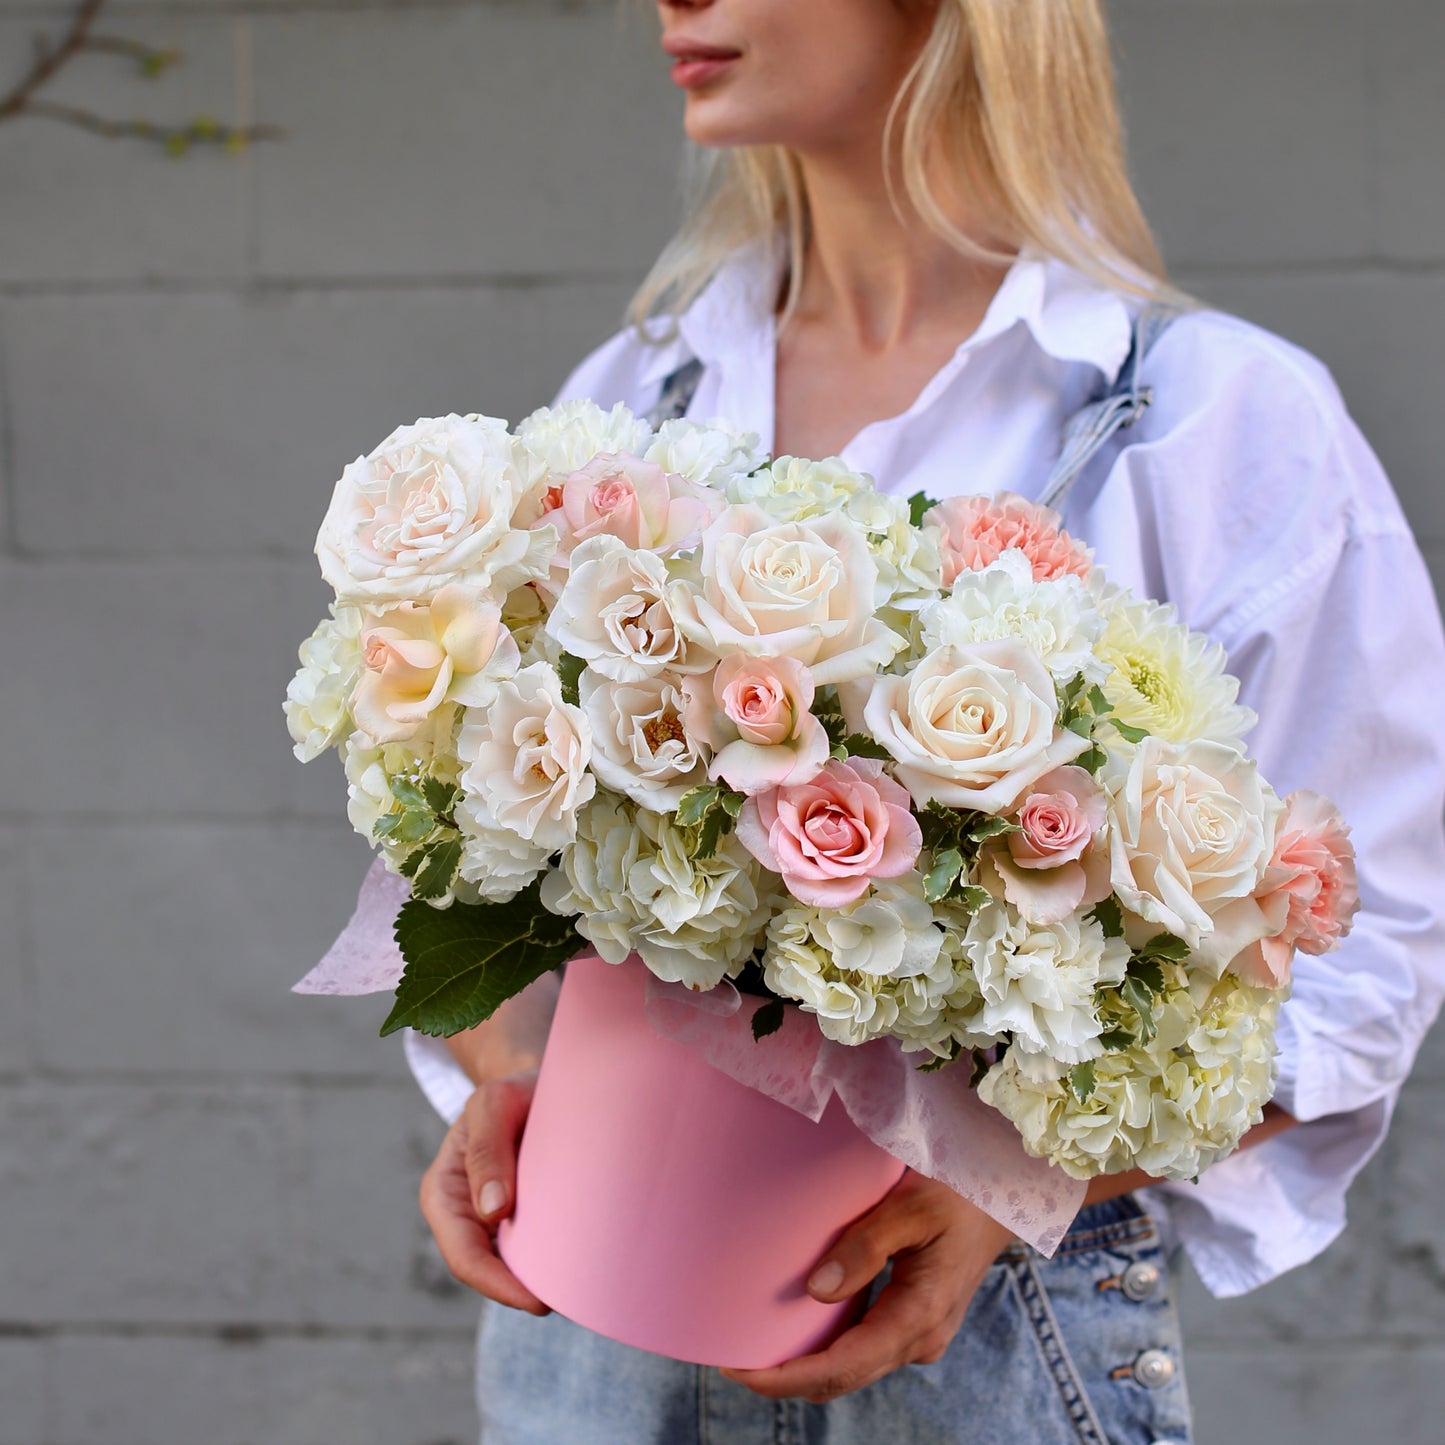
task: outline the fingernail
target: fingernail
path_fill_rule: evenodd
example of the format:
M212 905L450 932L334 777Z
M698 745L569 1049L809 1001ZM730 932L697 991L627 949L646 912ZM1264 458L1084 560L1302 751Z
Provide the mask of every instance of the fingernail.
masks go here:
M829 1261L820 1266L809 1279L808 1287L811 1292L825 1295L834 1293L843 1283L845 1271L842 1265L836 1261Z
M503 1182L498 1180L490 1180L482 1187L479 1197L479 1211L482 1216L489 1216L495 1214L505 1206L507 1199L507 1190Z

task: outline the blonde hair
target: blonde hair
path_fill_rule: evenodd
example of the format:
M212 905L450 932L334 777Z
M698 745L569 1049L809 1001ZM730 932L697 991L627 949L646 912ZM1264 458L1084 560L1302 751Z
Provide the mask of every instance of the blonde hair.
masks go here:
M896 171L915 215L963 255L1006 266L1025 245L1064 261L1108 288L1186 308L1200 304L1168 281L1164 263L1129 179L1108 36L1099 0L939 0L932 32L893 100L883 137L884 170L897 213ZM647 317L681 314L734 249L782 229L788 252L788 288L781 323L793 314L801 287L809 217L798 157L779 145L707 151L690 146L691 173L685 220L632 298L627 317L641 329ZM971 209L991 218L1000 246L989 246L966 234L948 218L950 196L934 188L939 174Z

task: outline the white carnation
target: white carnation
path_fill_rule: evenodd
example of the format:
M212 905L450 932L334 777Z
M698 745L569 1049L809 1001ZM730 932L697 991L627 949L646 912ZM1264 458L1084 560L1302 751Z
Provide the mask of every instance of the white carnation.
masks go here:
M724 838L712 858L693 859L690 839L667 815L638 809L602 793L580 814L575 842L563 851L560 867L547 875L542 888L542 903L560 915L578 914L577 928L605 960L618 964L635 951L658 978L697 990L709 989L740 970L756 948L774 899L764 885L761 866L734 837Z
M760 465L759 438L756 434L734 430L723 420L715 420L705 425L683 418L663 422L642 458L659 466L669 473L681 476L695 483L727 492L741 479Z
M1090 683L1102 682L1109 668L1094 655L1105 625L1091 594L1081 579L1071 574L1035 582L1028 558L1018 549L1009 549L984 570L961 572L950 594L926 605L920 614L923 642L930 648L1012 638L1022 639L1041 658L1056 683L1064 684L1081 675Z
M332 606L333 615L323 619L297 652L302 666L288 686L283 706L296 757L306 763L343 740L353 728L349 707L362 667L360 640L362 617L360 609Z
M819 460L791 457L781 457L752 474L735 477L727 490L728 500L735 504L755 504L778 521L795 522L842 510L854 495L874 490L870 478L849 468L837 457Z

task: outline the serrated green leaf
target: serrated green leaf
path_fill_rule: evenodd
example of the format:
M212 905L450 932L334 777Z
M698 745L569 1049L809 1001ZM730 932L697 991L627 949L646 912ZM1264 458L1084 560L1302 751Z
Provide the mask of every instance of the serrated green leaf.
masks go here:
M1077 1099L1082 1103L1086 1102L1096 1089L1096 1078L1094 1064L1090 1061L1084 1061L1069 1071L1070 1084Z
M426 809L428 805L421 787L418 783L405 777L394 777L389 780L390 790L394 798L405 807Z
M847 755L883 761L888 761L892 756L885 747L867 734L854 732L846 735L843 744Z
M945 1055L932 1055L926 1060L916 1066L919 1072L936 1072L948 1066L957 1060L962 1050L962 1046L959 1040L955 1038L948 1041L949 1052Z
M461 791L457 786L434 777L426 777L422 783L422 790L426 805L434 814L443 815L450 813Z
M928 496L921 490L909 497L908 502L911 526L918 527L923 526L923 518L927 511L939 504Z
M402 810L391 836L397 841L403 843L418 843L428 837L436 828L436 817L429 809L408 807Z
M380 840L392 834L401 821L403 812L389 812L381 815L376 821L373 827L372 836L374 840Z
M1111 939L1122 937L1124 933L1123 910L1116 897L1111 895L1095 905L1088 916L1094 919L1100 926L1106 938Z
M1095 721L1083 713L1079 713L1068 718L1064 725L1065 729L1083 738L1089 738Z
M1106 1049L1114 1051L1126 1049L1132 1046L1135 1041L1135 1034L1121 1026L1115 1026L1101 1033L1100 1042Z
M579 678L587 664L585 660L569 653L564 652L558 660L557 669L561 684L561 691L564 701L574 706L579 705Z
M828 737L831 745L834 749L845 748L845 740L848 734L847 724L841 714L830 710L819 710L814 713Z
M732 830L732 820L722 808L718 807L711 810L703 820L698 830L697 842L692 853L693 859L701 861L711 858L715 855L723 837Z
M968 885L961 890L956 901L958 906L965 914L972 915L977 913L991 901L992 896L987 889L977 885Z
M396 1003L381 1028L382 1037L408 1026L434 1036L450 1036L485 1020L505 1001L542 975L576 954L583 945L572 918L561 918L547 911L540 902L540 882L536 882L505 903L455 904L443 910L417 899L404 904L396 920L395 937L407 964L396 992Z
M1147 990L1153 998L1164 992L1165 980L1162 964L1156 959L1136 955L1131 961L1128 967L1128 977Z
M931 903L938 902L945 897L958 879L964 866L963 856L958 849L950 848L936 855L933 865L923 876L924 898Z
M1090 707L1097 716L1102 717L1112 712L1112 706L1100 686L1096 683L1090 686L1086 696Z
M1080 766L1092 774L1097 774L1107 761L1107 754L1101 746L1096 744L1073 761L1075 765Z
M736 820L740 815L742 808L746 801L746 795L738 792L726 791L720 795L719 804L730 819Z
M976 842L982 842L992 838L1022 831L1020 825L1007 818L999 816L984 816L979 821L968 824L963 834L970 840Z
M398 870L401 875L409 879L414 877L425 861L426 853L425 849L417 849L405 857L399 865Z
M1147 729L1126 723L1116 717L1110 717L1109 721L1116 731L1128 742L1137 744L1150 735Z
M429 845L425 850L425 860L413 878L412 897L419 899L434 899L443 897L452 886L462 855L461 837L452 836Z
M1153 1015L1153 995L1132 975L1126 978L1120 989L1121 996L1134 1010L1137 1016L1139 1025L1139 1041L1146 1044L1154 1038L1156 1031Z
M751 1022L751 1028L754 1039L758 1041L776 1032L782 1027L785 1017L785 1005L782 999L774 998L762 1004L754 1013Z
M701 824L717 803L722 791L717 785L700 785L685 792L679 801L675 817L676 824L681 827L695 827Z
M1138 958L1165 962L1182 963L1187 959L1191 951L1189 945L1182 939L1167 932L1162 932L1149 939L1137 954Z

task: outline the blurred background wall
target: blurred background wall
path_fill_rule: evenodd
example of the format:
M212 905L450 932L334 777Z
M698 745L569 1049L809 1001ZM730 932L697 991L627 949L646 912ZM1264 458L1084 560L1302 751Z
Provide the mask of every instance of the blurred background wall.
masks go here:
M202 143L183 159L37 117L0 124L0 1159L0 1445L442 1445L476 1438L469 1385L476 1299L452 1284L430 1249L414 1193L441 1131L404 1070L396 1040L376 1040L385 1000L298 999L287 992L345 920L368 853L344 822L339 766L294 762L279 707L296 651L326 600L309 549L333 479L346 461L416 415L479 409L515 418L548 399L572 363L617 326L624 300L673 225L680 110L646 18L606 0L386 4L386 0L115 0L99 28L185 54L152 83L123 55L83 54L46 95L109 116L274 122L287 136L231 156ZM1445 6L1430 0L1113 0L1121 78L1139 186L1177 275L1198 293L1300 342L1327 360L1399 490L1438 578L1445 579ZM1185 1285L1200 1441L1436 1443L1445 1407L1445 1057L1437 1035L1419 1064L1388 1144L1354 1190L1350 1232L1314 1266L1227 1306ZM74 4L0 0L0 94L28 68L34 32L62 30Z

